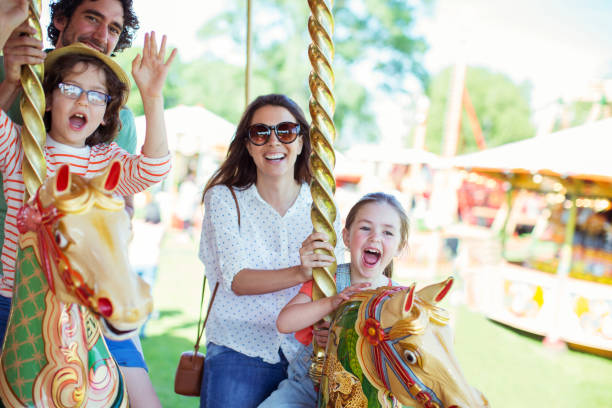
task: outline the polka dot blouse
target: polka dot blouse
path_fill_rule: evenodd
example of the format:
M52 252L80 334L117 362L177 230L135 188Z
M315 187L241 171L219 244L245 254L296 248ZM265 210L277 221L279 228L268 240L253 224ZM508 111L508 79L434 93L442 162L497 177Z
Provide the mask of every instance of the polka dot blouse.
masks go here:
M300 265L299 250L303 241L313 231L310 215L312 201L309 186L303 183L296 201L283 217L259 196L255 185L244 190L234 189L240 206L241 224L239 228L235 203L227 186L214 186L204 196L205 212L203 221L199 255L205 267L205 272L211 288L220 281L219 288L207 323L206 334L207 341L228 347L252 357L260 357L269 364L279 362L279 347L290 362L300 346L293 336L279 333L276 328L276 319L280 310L298 293L299 285L272 293L259 295L236 296L231 289L232 280L239 271L245 268L271 270ZM338 215L335 225L338 244L336 248L336 259L343 259L344 249L342 245L340 219Z

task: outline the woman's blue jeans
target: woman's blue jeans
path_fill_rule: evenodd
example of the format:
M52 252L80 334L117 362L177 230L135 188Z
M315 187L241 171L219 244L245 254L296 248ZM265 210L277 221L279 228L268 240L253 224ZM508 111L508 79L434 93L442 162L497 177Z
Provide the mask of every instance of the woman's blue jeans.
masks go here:
M202 381L200 401L200 408L255 408L275 390L280 382L286 378L288 362L280 350L281 362L274 364L265 363L261 358L250 357L224 346L208 343L207 346L203 380Z

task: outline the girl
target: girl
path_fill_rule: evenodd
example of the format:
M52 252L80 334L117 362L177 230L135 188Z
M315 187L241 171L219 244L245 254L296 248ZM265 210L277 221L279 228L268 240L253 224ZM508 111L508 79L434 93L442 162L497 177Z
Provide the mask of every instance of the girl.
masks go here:
M43 84L46 100L45 126L48 132L44 149L47 177L52 176L61 164L69 164L71 173L92 177L103 171L111 160L118 159L123 163L122 178L116 191L122 195L135 194L164 179L170 169L170 157L167 142L163 112L162 88L170 65L176 53L175 49L165 63L165 36L158 51L154 33L146 34L142 57L138 55L132 63L132 73L141 95L146 119L146 134L141 155L130 155L112 142L120 125L119 110L126 102L130 86L127 74L110 57L79 43L57 49L49 53L45 61L45 76ZM8 207L4 229L4 243L1 254L3 274L0 284L0 341L4 338L12 294L19 233L16 224L16 214L23 201L25 190L22 171L24 149L20 139L21 127L13 123L4 111L0 110L0 167L4 181L4 194ZM142 401L142 406L159 406L159 402L147 376L145 384L137 383L131 388L140 390L129 394L131 405L137 406L134 400ZM126 352L134 356L140 356L132 342L122 342L130 346ZM136 366L128 362L129 368L138 367L145 374L146 365L141 357ZM144 386L152 397L149 401L142 400Z
M399 202L391 195L379 192L365 195L350 209L342 235L344 243L350 252L350 263L338 265L336 273L337 295L312 301L313 280L306 282L295 297L282 309L277 319L277 328L282 333L295 333L295 337L304 345L310 345L313 337L313 325L334 311L342 301L349 299L351 295L367 287L374 288L394 285L391 279L393 258L404 248L407 242L409 226L407 215ZM281 383L279 387L260 407L316 407L317 395L308 375L309 360L305 359L289 366L289 377ZM314 250L320 237L313 233L304 243L300 251L300 257L304 266L322 266L320 257ZM317 336L317 341L324 347L327 339ZM326 267L330 262L324 262ZM315 333L321 329L315 329Z
M309 185L311 175L308 165L310 146L308 135L309 125L302 111L295 102L283 95L273 94L258 97L248 106L239 123L225 160L205 187L203 200L205 208L200 247L200 255L211 288L219 284L206 327L207 352L199 406L208 408L227 407L255 408L286 378L287 362L295 359L301 346L294 337L278 333L275 326L276 317L283 306L296 295L300 284L312 279L311 269L301 263L298 254L299 247L312 231L310 212L312 201ZM319 241L316 245L331 252L335 250L326 242ZM323 261L334 260L330 255L321 255ZM340 233L339 221L336 230Z

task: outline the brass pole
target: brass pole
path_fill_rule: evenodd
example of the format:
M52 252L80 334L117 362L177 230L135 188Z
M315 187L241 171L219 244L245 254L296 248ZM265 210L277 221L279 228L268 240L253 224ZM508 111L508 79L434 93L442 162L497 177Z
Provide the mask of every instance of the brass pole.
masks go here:
M334 228L334 223L337 213L333 197L335 192L335 180L333 174L335 159L333 144L336 134L333 118L335 103L333 94L334 74L331 65L335 53L332 39L334 24L332 12L333 0L308 0L311 13L308 22L308 28L312 41L308 49L308 53L312 68L309 78L309 84L311 95L309 106L312 122L310 137L312 148L310 163L313 174L310 188L313 200L311 215L314 231L327 233L331 245L335 247L337 239ZM329 268L313 268L313 300L334 295L336 291L335 281L336 261ZM309 374L317 384L320 380L325 351L313 341L314 355ZM334 256L334 252L328 255Z
M245 108L249 105L250 99L250 89L251 67L251 55L252 33L252 25L251 0L247 0L247 27L246 50L246 58L245 81Z
M45 108L45 97L42 85L42 81L44 73L44 64L26 65L22 67L21 82L23 93L20 103L20 109L24 124L21 135L25 155L23 161L22 168L26 192L24 200L33 195L46 177L46 163L43 149L45 145L46 134L43 119ZM42 41L42 33L40 21L41 0L30 0L28 23L36 29L35 38Z

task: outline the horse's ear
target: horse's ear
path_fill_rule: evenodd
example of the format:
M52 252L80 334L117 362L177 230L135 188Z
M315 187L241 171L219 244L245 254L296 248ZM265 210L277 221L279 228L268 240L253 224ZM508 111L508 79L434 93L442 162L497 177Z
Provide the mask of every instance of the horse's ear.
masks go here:
M64 164L59 167L56 173L54 183L54 189L55 195L60 195L69 191L71 184L71 178L69 165Z
M414 297L416 284L414 282L409 288L406 294L402 303L403 307L402 308L402 315L406 318L409 314L414 302Z
M118 160L113 160L107 167L104 173L91 180L101 190L108 194L112 193L119 183L121 176L122 169L121 164Z
M449 292L454 281L454 278L451 276L444 281L439 283L430 285L418 291L417 293L420 298L432 304L440 302Z

